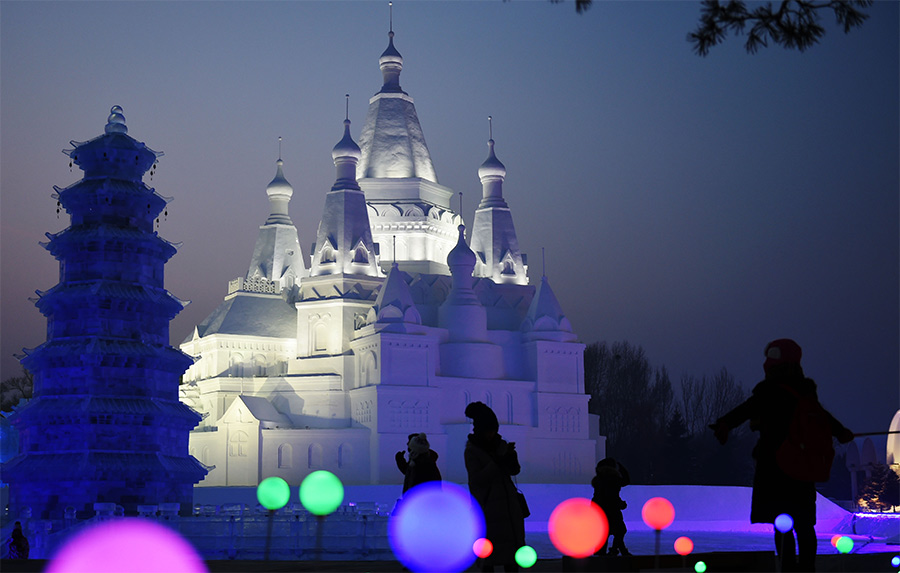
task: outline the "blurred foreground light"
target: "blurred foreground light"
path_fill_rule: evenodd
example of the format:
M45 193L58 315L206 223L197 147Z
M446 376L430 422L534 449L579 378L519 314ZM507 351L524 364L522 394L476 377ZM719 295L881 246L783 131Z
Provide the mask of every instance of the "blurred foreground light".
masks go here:
M644 505L642 509L642 519L648 526L658 531L666 528L673 522L675 514L674 508L670 501L665 498L659 497L655 497L648 500Z
M786 514L780 514L775 518L774 522L774 526L779 532L784 533L790 531L793 527L793 520L790 515Z
M894 567L900 567L900 556L894 556L891 560L891 565Z
M704 561L697 561L694 567L694 571L697 573L705 573L707 569L707 566Z
M693 551L694 545L692 540L687 537L683 536L676 539L674 546L675 551L680 555L685 556L689 554Z
M837 549L840 553L845 554L849 553L852 551L854 544L853 540L849 537L843 536L837 541L836 546Z
M92 526L70 538L51 560L46 570L47 573L118 573L122 572L145 573L199 573L208 571L204 562L192 545L172 529L148 520L136 518L125 518L105 522Z
M388 522L388 536L393 553L406 568L418 572L456 572L466 570L476 559L475 544L485 533L484 517L477 503L465 489L452 482L425 482L407 491Z
M257 488L257 499L262 506L269 510L277 510L283 508L288 502L290 498L290 487L286 481L277 475L263 479L259 484Z
M344 495L344 488L339 478L332 473L325 470L320 470L307 475L301 483L299 490L299 495L301 503L307 510L318 516L323 516L331 514L341 505Z
M558 550L565 555L577 558L587 557L594 554L600 546L606 542L609 529L607 517L600 507L587 498L571 498L562 502L553 510L548 521L548 533L551 541Z
M836 548L838 540L842 537L840 534L836 534L832 536L831 541L832 546Z
M525 545L518 549L515 554L515 560L518 565L523 568L530 568L537 562L537 556L536 552L532 547Z
M473 545L473 551L477 557L482 558L486 558L491 554L493 550L493 546L492 542L485 538L478 538Z

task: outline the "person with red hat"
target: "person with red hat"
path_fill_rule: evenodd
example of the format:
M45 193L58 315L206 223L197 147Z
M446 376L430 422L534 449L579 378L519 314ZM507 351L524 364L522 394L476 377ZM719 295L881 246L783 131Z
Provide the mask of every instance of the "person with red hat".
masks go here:
M819 405L815 382L805 376L800 364L802 355L801 347L792 339L776 339L765 347L765 379L756 385L748 399L710 425L720 443L726 443L729 431L749 419L751 430L759 432L759 439L752 453L756 463L751 502L751 523L775 523L776 517L785 513L793 519L793 529L786 532L775 530L776 553L780 556L783 571L797 570L814 572L816 549L815 525L816 521L816 481L826 481L834 453L831 441L834 435L842 444L851 441L855 435ZM796 553L794 545L794 530L796 534Z

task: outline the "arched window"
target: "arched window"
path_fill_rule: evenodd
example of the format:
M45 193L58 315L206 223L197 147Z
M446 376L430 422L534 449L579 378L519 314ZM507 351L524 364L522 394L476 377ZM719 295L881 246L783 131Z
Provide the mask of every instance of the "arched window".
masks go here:
M310 444L308 451L308 467L311 469L321 468L323 464L323 457L322 446L318 444Z
M278 468L292 468L292 447L289 443L284 443L279 446L278 451Z
M230 437L229 451L229 455L233 457L247 457L248 453L249 442L247 433L242 431L237 431Z
M253 357L252 364L252 375L257 377L261 377L266 376L266 357L260 354L258 354Z
M236 353L231 356L230 365L230 375L233 377L244 377L244 372L243 357L240 353Z
M313 329L313 350L317 353L322 353L327 351L327 340L328 330L326 324L323 322L318 322Z
M352 463L353 459L353 448L350 444L346 443L342 443L339 447L338 454L338 467L341 468L349 467Z

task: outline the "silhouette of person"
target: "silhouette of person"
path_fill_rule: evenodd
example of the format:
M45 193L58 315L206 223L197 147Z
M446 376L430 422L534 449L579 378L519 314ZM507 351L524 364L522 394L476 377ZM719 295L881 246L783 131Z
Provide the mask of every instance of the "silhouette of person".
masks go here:
M793 520L793 530L783 534L775 529L775 546L784 570L814 571L817 540L814 528L816 521L816 492L814 482L792 478L778 464L775 453L786 440L795 409L800 399L817 399L816 384L810 379L805 377L800 364L802 353L800 346L791 339L777 339L766 345L764 367L765 379L756 385L748 399L710 425L720 443L725 444L730 430L749 420L751 430L759 432L759 439L752 452L756 465L753 482L751 505L751 523L774 523L777 516L787 513ZM825 412L831 432L842 444L853 440L853 434L830 414ZM796 534L796 553L794 542L794 530Z
M624 466L609 456L596 464L596 474L591 483L594 492L591 500L605 512L609 526L609 536L613 541L609 554L613 556L620 554L624 556L631 555L624 543L624 536L627 531L622 511L628 505L620 496L621 488L630 484L630 477ZM607 554L607 545L605 541L598 553L602 555Z
M511 478L521 470L514 442L506 442L498 432L499 424L495 413L483 402L473 402L466 406L465 415L473 420L473 433L469 434L465 448L464 455L470 493L482 509L485 519L486 531L485 536L493 545L493 552L481 561L482 571L493 571L496 564L503 565L505 571L519 571L515 556L516 551L525 544L525 532L523 511L518 498L517 489Z
M22 530L22 526L20 522L16 521L10 538L8 541L8 559L28 559L30 550L29 543Z
M436 464L439 455L431 449L425 433L414 433L409 435L407 446L407 451L409 455L409 460L406 459L403 451L398 451L395 456L398 468L404 475L403 493L420 484L430 481L439 481L443 478Z

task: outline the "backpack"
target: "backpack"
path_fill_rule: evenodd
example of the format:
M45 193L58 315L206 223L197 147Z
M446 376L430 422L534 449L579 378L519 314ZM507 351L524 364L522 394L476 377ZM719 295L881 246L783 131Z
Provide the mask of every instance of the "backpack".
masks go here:
M829 481L831 468L835 454L831 429L831 418L821 405L814 392L802 395L790 387L782 386L796 397L797 401L793 414L788 426L787 436L776 452L776 461L780 469L790 477L798 481L815 482Z

